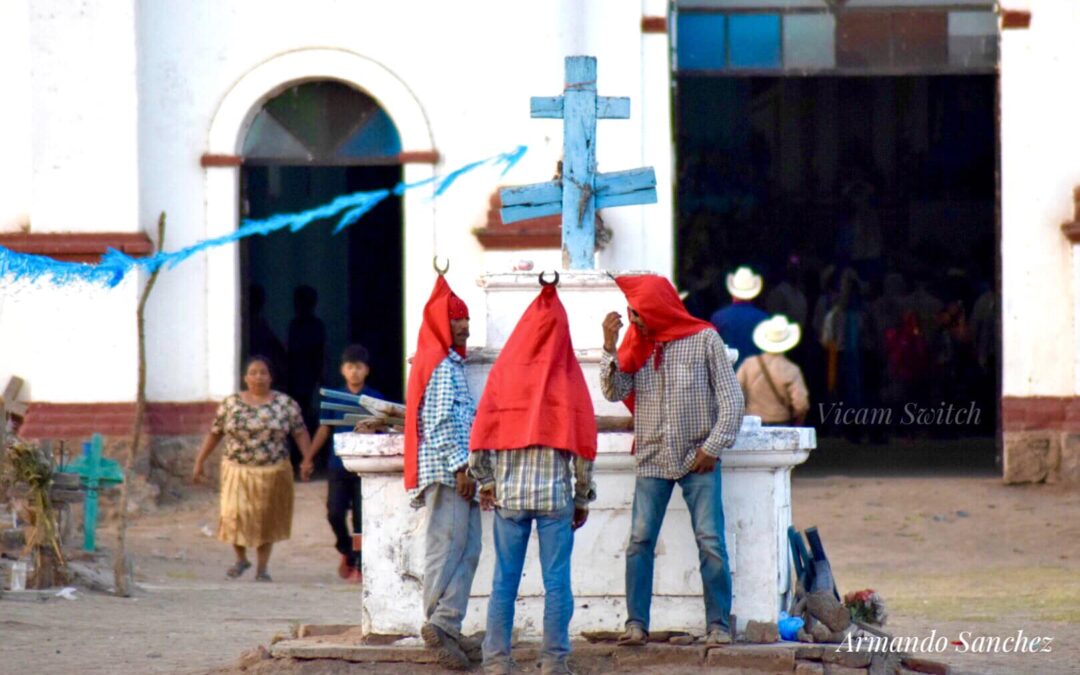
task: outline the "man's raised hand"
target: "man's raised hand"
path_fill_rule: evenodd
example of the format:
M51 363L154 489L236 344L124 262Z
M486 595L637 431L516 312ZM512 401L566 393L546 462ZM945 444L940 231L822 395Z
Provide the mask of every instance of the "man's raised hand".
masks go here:
M605 318L603 322L604 342L604 350L610 353L614 353L620 332L623 325L620 315L616 312L610 312Z

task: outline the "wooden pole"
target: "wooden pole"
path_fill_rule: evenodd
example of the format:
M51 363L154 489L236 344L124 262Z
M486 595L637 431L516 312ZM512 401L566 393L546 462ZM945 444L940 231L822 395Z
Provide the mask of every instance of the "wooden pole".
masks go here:
M132 591L132 567L127 560L126 549L127 505L135 460L141 440L146 403L145 309L149 297L155 284L160 271L159 267L152 271L145 287L141 292L136 314L138 341L138 376L136 408L132 441L128 451L124 471L124 481L121 487L120 508L116 555L114 559L114 581L116 596L129 597ZM166 213L161 212L158 222L158 233L156 250L161 251L164 242L166 219Z

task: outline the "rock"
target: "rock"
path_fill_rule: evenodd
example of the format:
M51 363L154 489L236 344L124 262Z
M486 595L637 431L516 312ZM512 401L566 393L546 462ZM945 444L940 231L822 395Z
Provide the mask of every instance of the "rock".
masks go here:
M669 640L670 643L678 646L688 646L694 644L697 639L695 636L688 634L684 634L680 635L673 635Z
M798 659L818 661L822 660L824 648L815 646L816 647L800 647L795 649L795 658Z
M825 666L819 663L805 662L796 663L795 672L794 670L795 675L823 675L825 672Z
M244 651L240 656L236 664L237 668L243 670L256 665L262 661L267 660L271 658L270 652L263 646L261 645L258 647Z
M876 653L872 655L871 663L869 669L869 675L893 675L901 669L901 657L898 653L889 653Z
M851 651L842 648L838 650L834 649L825 649L822 656L822 661L827 664L834 664L854 668L864 668L870 665L872 658L872 654L868 652L855 651Z
M813 628L811 629L811 633L814 642L822 643L831 641L832 633L823 623L818 622L814 624Z
M863 668L855 668L834 664L824 664L824 675L867 675L867 670Z
M776 623L751 620L747 624L744 635L745 642L761 644L778 642L780 637L778 628Z
M776 672L790 672L795 669L794 651L785 647L762 647L744 648L728 647L709 649L706 661L708 666L738 670Z
M1003 479L1006 484L1034 482L1043 482L1052 471L1057 469L1061 450L1059 433L1044 431L1004 432Z
M292 639L292 637L283 633L277 633L272 636L270 643L271 645L278 644L276 643Z
M825 624L830 631L841 631L848 627L851 622L849 610L829 591L816 591L808 595L807 602L808 611L812 616Z
M1080 483L1080 434L1071 433L1065 435L1060 452L1060 458L1058 468L1058 476L1060 480L1066 483L1076 484Z

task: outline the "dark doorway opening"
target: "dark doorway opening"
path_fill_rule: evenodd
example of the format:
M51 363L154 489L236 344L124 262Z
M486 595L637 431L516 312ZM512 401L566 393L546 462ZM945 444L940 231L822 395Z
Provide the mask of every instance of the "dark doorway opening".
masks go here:
M704 318L731 301L723 284L727 272L748 264L765 277L765 289L755 301L761 309L776 311L769 291L786 278L806 296L802 344L789 355L802 367L812 395L808 423L818 428L820 448L811 455L809 468L925 468L994 469L999 383L1000 288L997 270L997 76L980 74L840 77L704 76L678 75L675 102L677 143L677 277L691 311ZM829 360L829 348L821 344L822 327L842 293L844 278L852 290L840 316L857 346L858 358Z
M403 264L401 198L391 197L380 203L358 223L334 236L332 221L319 221L295 233L284 231L244 240L241 249L243 287L249 290L244 316L243 357L260 350L275 360L275 388L298 400L311 433L318 425L318 386L340 387L339 358L347 344L362 343L371 353L370 385L388 397L401 401L404 354L403 323ZM258 220L279 213L291 213L322 205L341 195L361 191L391 188L401 180L401 166L359 167L247 166L242 169L242 194L248 217ZM298 288L313 288L317 302L310 318L297 317ZM256 296L261 293L266 297L261 309ZM324 462L329 448L325 448L319 461Z

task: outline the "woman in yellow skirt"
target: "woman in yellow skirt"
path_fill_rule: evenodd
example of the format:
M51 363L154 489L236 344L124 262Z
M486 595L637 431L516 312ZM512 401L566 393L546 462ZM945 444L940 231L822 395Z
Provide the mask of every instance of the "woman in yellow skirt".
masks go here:
M293 474L286 442L289 435L294 438L302 454L301 479L309 479L313 469L309 438L299 405L286 395L271 389L272 377L269 362L265 357L251 356L245 365L244 376L245 390L229 396L221 403L210 431L196 459L192 478L197 482L205 476L205 461L224 436L226 443L221 468L220 515L217 538L234 546L237 562L226 571L227 578L237 578L252 565L247 557L247 547L255 547L257 551L256 581L272 581L267 569L273 543L290 538L293 507Z

